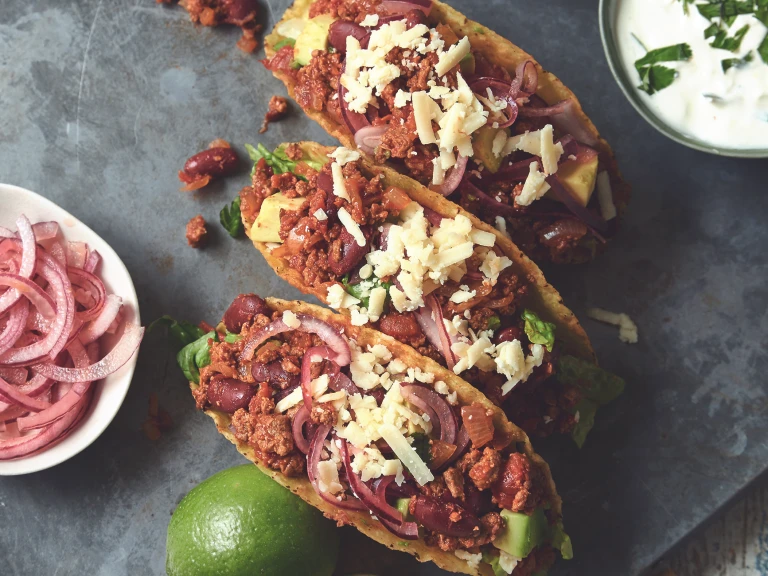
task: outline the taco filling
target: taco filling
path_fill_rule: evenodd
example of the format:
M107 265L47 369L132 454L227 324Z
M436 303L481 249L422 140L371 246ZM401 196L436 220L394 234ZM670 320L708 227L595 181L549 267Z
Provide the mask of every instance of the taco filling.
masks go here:
M598 137L582 125L572 98L550 105L536 94L540 75L534 61L523 61L513 74L487 60L481 47L475 50L468 36L460 37L448 24L430 19L431 1L395 2L372 0L319 0L312 2L305 17L284 19L270 37L273 56L264 63L274 72L289 77L296 100L306 112L325 114L353 139L358 148L456 202L491 225L503 231L532 259L571 262L590 260L603 242L615 233L617 214L612 186L621 182L611 175L611 156L598 152Z
M273 309L257 295L240 295L228 309L218 327L181 350L178 361L192 382L197 407L231 414L230 429L238 441L253 448L257 461L287 477L307 477L318 496L338 510L367 513L402 540L418 540L463 559L475 570L481 561L491 564L497 574L529 575L552 564L556 547L570 557L570 545L558 516L559 502L550 485L546 466L526 448L494 425L494 412L479 402L461 406L456 391L411 361L409 366L383 343L360 345L336 326L310 314ZM344 514L333 516L344 524Z
M292 143L270 153L262 147L252 151L255 162L251 187L241 190L241 210L250 239L266 243L270 256L282 259L298 278L302 288L317 295L335 309L346 312L357 327L368 324L445 366L480 390L504 410L513 422L529 433L544 436L555 432L572 434L580 445L591 427L597 407L620 393L621 385L616 381L596 395L590 377L599 368L562 353L552 324L544 321L524 303L533 279L516 271L497 244L496 234L476 228L464 214L448 219L413 201L403 189L383 186L381 177L365 172L358 152L339 147L328 159L307 157L300 146ZM560 365L564 362L575 369L561 374Z

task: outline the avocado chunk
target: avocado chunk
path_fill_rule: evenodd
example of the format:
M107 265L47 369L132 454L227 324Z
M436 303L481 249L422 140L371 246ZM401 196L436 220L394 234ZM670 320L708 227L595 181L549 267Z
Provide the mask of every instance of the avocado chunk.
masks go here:
M294 58L295 62L302 66L309 64L314 50L327 50L329 34L329 29L334 20L331 16L324 14L316 17L307 21L306 25L299 35L294 46Z
M585 163L574 160L570 160L563 163L558 169L557 174L558 178L565 187L582 206L587 207L595 188L598 168L598 156L596 155L592 159Z
M250 231L249 235L252 241L281 243L282 240L279 235L281 210L292 211L298 210L306 201L306 198L299 197L291 199L284 197L282 193L278 193L268 197L264 200L259 214Z
M460 65L460 69L463 75L467 76L475 74L476 65L476 61L474 55L470 52L461 60Z
M476 131L473 135L472 141L475 160L483 164L491 173L495 173L499 170L502 160L501 155L497 156L493 154L493 144L494 140L503 129L484 126Z
M410 498L398 498L396 504L396 508L402 513L404 521L409 521L410 519L409 506L410 502Z
M506 524L504 531L499 534L493 544L497 548L513 556L521 559L527 557L534 548L547 540L549 536L549 527L542 508L538 508L530 515L502 510L501 515Z

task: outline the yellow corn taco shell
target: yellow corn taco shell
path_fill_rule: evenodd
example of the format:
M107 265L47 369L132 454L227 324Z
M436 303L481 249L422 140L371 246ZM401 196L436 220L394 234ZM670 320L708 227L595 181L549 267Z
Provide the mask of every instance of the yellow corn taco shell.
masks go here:
M620 174L613 151L586 114L576 96L552 73L547 71L529 54L511 42L484 26L467 18L459 12L439 0L432 0L432 9L428 19L430 23L447 25L459 38L468 37L473 50L480 52L493 65L501 66L513 76L518 65L526 61L533 61L538 73L538 86L536 94L550 106L570 98L574 117L589 140L588 144L598 151L602 168L609 174L614 203L620 219L630 199L631 190ZM296 0L265 40L265 49L268 59L276 54L275 45L286 39L276 31L287 21L297 19L309 20L309 8L315 0ZM310 111L304 112L319 124L332 136L351 149L357 149L353 136L345 125L338 123L325 112ZM290 75L278 70L272 73L284 83L290 96L295 99L296 80ZM589 260L591 258L579 258L572 263Z
M454 374L428 358L422 356L408 346L372 329L352 326L348 319L329 310L299 301L288 301L267 297L266 302L272 310L282 312L287 310L312 316L332 325L361 346L384 344L394 356L410 366L435 375L436 379L445 382L451 391L455 391L460 405L467 405L476 402L493 411L493 422L499 436L517 444L518 450L524 453L541 474L554 519L561 519L561 503L548 465L533 449L526 434L507 420L503 412L478 391ZM237 447L239 452L254 463L260 470L322 512L327 517L338 522L351 525L367 536L391 549L410 553L421 562L433 562L441 568L452 572L488 576L494 576L490 565L483 563L476 569L472 569L466 562L453 554L428 545L422 540L404 541L388 531L367 513L342 510L323 500L316 494L308 478L290 478L262 464L251 447L237 440L230 429L231 415L210 409L205 413L213 419L219 432ZM198 385L190 381L190 387L194 391Z

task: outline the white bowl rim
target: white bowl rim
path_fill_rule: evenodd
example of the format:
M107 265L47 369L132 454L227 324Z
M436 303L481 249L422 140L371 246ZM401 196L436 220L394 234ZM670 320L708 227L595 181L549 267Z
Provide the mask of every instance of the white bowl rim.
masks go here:
M599 0L599 26L604 52L612 75L627 99L639 114L655 129L672 140L689 148L715 155L727 157L750 159L768 158L768 149L739 149L716 146L685 135L673 128L657 116L649 111L643 103L637 90L628 80L622 63L617 61L619 49L612 38L613 24L610 17L609 10L621 0Z
M92 400L86 416L66 438L53 446L33 455L12 460L0 461L0 476L20 475L46 470L71 458L83 451L99 437L113 420L127 395L139 355L137 351L121 369L96 384L97 395ZM50 200L32 191L18 186L0 183L0 194L11 194L22 203L34 204L40 211L49 214L45 219L58 221L65 238L72 234L98 250L102 257L102 266L110 271L102 278L108 286L111 280L121 280L117 293L129 307L125 307L127 319L140 324L140 314L138 300L132 279L125 265L111 246L83 222ZM7 212L14 221L21 211L13 209ZM110 386L108 399L103 397L106 386Z

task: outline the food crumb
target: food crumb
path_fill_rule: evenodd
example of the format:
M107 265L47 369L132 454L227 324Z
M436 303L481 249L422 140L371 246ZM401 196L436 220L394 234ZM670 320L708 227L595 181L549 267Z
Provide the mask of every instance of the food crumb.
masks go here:
M636 325L627 314L611 312L600 308L591 308L587 310L587 316L598 321L619 327L619 339L623 342L633 344L638 343L638 329Z
M203 246L207 239L207 233L206 222L202 215L197 215L188 222L186 228L186 238L189 245L193 248L199 248Z
M267 131L269 123L280 120L287 114L288 108L288 103L285 97L275 95L270 98L267 112L265 115L263 123L259 133L264 133Z
M247 53L253 53L259 46L259 42L255 36L262 31L262 25L257 23L257 0L182 0L177 3L187 10L193 23L213 27L223 24L230 24L240 27L243 34L236 44L238 48ZM155 0L160 4L170 5L176 3L177 0Z

